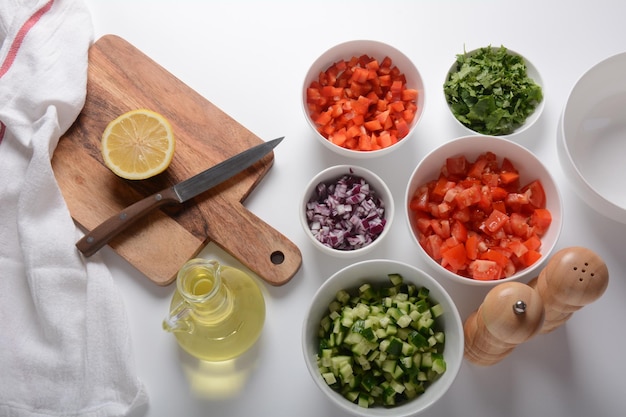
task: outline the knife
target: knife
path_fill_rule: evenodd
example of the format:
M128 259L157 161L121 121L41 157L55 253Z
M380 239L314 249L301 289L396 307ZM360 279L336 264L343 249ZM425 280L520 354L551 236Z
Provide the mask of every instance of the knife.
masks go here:
M95 253L112 239L139 219L155 209L164 205L182 203L218 185L244 170L260 160L277 146L284 137L276 139L260 144L242 152L200 173L177 184L149 196L133 204L106 220L79 240L76 244L77 249L88 257Z

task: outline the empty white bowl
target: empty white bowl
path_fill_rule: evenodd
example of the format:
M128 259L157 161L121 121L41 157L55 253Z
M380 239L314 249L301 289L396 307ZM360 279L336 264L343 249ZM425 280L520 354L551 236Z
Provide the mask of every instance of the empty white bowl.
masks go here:
M463 360L464 346L463 324L456 306L448 293L436 280L421 270L407 264L391 260L376 259L359 262L346 267L337 272L324 282L315 294L304 319L301 341L305 364L316 385L332 403L342 410L358 416L369 417L408 417L422 412L442 398L455 380ZM404 283L410 283L420 287L428 287L433 303L439 303L445 311L437 320L445 334L445 344L443 355L446 365L446 371L426 389L423 394L401 405L387 408L378 406L369 408L363 408L345 398L339 393L333 390L324 380L317 365L316 358L319 348L318 330L322 317L328 313L328 307L338 291L342 289L350 291L358 289L361 284L368 283L373 285L390 284L387 274L396 273L402 275Z
M336 257L346 259L364 255L380 245L389 232L394 216L394 200L390 190L382 179L373 172L365 168L353 165L336 165L325 169L313 177L305 188L301 201L299 209L300 221L304 231L314 246L323 253ZM351 174L361 178L365 181L381 200L384 205L384 217L385 223L383 231L377 237L377 238L367 245L356 249L343 250L326 245L316 238L310 227L306 212L306 206L315 192L318 184L323 183L329 184L335 182L340 178L347 174Z
M558 125L557 144L559 159L568 180L582 200L599 213L620 223L626 223L626 193L622 187L616 186L620 180L626 177L626 165L623 160L626 155L626 84L624 78L626 71L626 53L620 53L598 63L581 76L572 89L565 105Z
M414 242L417 246L417 250L428 265L435 272L434 277L442 276L455 282L469 285L484 286L494 286L503 282L518 280L538 275L537 270L549 256L557 243L562 228L562 204L559 190L555 181L548 169L534 154L522 146L507 139L491 136L472 135L454 139L441 145L429 153L420 161L411 175L406 189L404 207L405 218ZM445 268L428 254L420 244L418 230L415 217L409 205L417 189L428 182L438 178L442 167L448 158L463 155L472 163L481 154L488 151L495 153L501 164L503 158L508 158L519 172L521 186L527 184L534 180L541 180L546 196L546 208L550 211L552 218L551 224L546 232L541 238L540 259L533 264L523 269L518 270L512 275L506 278L495 280L477 280L460 275Z
M531 114L527 116L523 124L514 129L512 132L506 134L496 135L499 137L505 137L510 139L524 132L536 123L543 111L545 100L545 95L544 97ZM508 48L506 48L507 53L511 55L520 56L524 61L528 78L532 79L535 83L542 88L542 94L544 93L542 78L538 70L532 62L522 55ZM447 99L444 92L444 99L448 105L450 111L449 113L452 117L454 121L470 134L477 134L482 135L487 133L475 130L474 130L457 119L453 112ZM457 65L457 60L455 60L446 75L445 82L447 82L452 74L458 72ZM466 56L471 56L485 48L478 48L473 50L466 52ZM501 48L499 47L492 47L493 50Z
M422 116L425 102L424 83L418 70L411 60L399 50L387 44L371 40L354 40L339 44L327 50L313 62L304 79L302 90L302 106L305 117L317 140L325 147L342 156L360 159L373 158L387 154L399 148L411 138L414 130ZM409 126L409 133L393 145L381 149L368 151L354 150L334 144L319 132L315 122L311 119L307 102L307 90L313 81L317 80L320 73L325 71L336 62L344 60L349 60L353 57L357 57L367 55L381 62L388 56L392 61L392 66L397 67L406 79L406 87L418 90L417 109L413 119Z

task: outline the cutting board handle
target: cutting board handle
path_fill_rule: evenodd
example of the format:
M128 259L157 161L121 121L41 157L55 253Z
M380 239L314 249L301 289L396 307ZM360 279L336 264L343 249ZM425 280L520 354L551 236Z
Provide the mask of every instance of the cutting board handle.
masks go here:
M228 224L221 227L211 227L211 235L215 243L228 242L228 247L221 247L265 281L272 285L283 285L293 277L301 266L302 256L299 248L283 235L275 229L241 205L235 205L228 215ZM212 219L208 219L210 224Z

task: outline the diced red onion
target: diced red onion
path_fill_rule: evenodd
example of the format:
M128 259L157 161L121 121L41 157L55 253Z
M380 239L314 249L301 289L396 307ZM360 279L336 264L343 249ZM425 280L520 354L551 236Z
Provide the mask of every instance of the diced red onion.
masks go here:
M367 246L380 236L384 229L386 223L384 202L363 178L353 174L345 174L336 181L327 183L321 183L316 186L315 192L307 204L306 213L310 230L321 243L332 248L340 250L354 250Z

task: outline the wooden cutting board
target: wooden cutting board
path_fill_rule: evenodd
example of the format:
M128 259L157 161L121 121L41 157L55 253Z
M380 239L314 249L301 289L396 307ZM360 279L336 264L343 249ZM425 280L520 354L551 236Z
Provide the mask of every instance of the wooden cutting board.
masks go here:
M91 230L103 221L141 198L177 183L238 153L261 142L259 138L190 88L122 38L107 34L90 47L86 101L85 106L74 124L59 141L52 160L53 169L73 219L86 230ZM110 247L158 285L166 285L172 282L181 266L212 241L272 285L282 285L292 278L301 265L301 254L298 248L284 236L245 208L242 203L269 170L275 158L272 152L256 164L222 184L181 205L169 206L148 216L110 242ZM170 166L165 172L147 180L131 181L119 178L103 165L100 150L100 138L107 124L123 112L138 108L148 108L164 115L171 123L177 141L175 155Z

